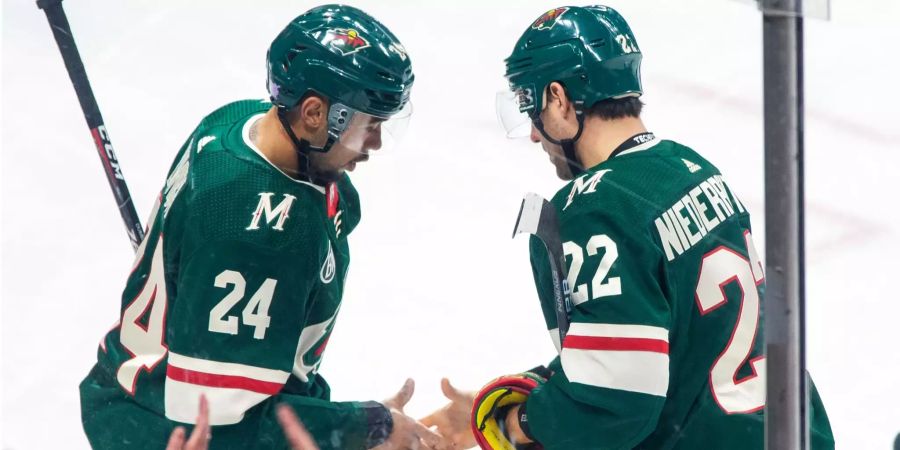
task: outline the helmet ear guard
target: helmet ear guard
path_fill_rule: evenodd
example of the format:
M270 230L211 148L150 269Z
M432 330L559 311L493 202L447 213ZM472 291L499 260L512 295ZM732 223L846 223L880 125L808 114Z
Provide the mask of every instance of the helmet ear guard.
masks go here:
M332 103L329 107L327 122L328 126L327 132L329 137L329 142L337 141L349 125L356 112L347 106L340 103Z
M342 104L332 103L329 107L327 118L327 131L328 137L326 143L321 147L314 146L306 139L297 137L291 126L289 118L290 109L281 105L277 105L277 115L286 133L299 153L303 154L304 158L309 151L321 153L325 153L329 151L335 142L339 140L342 133L347 128L354 111ZM307 98L311 95L316 95L315 91L308 91L294 107L299 106Z

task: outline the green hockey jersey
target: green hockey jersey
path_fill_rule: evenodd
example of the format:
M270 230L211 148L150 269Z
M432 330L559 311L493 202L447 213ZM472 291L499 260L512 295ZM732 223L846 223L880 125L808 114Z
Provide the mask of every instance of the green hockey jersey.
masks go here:
M569 332L560 344L547 253L538 239L531 238L531 263L546 322L560 355L549 366L555 372L548 382L535 390L526 403L529 433L549 450L658 449L764 449L765 367L763 329L764 268L754 247L748 211L713 165L689 148L648 134L637 135L614 152L612 157L585 172L561 189L551 201L558 213L573 308ZM810 410L813 449L830 449L835 446L825 410L813 385Z
M201 393L208 398L214 438L210 448L285 448L274 414L275 403L286 403L294 407L322 448L365 448L370 408L384 408L373 403L329 402L329 387L317 371L339 309L350 257L347 237L360 220L358 195L347 176L325 188L291 178L268 161L249 138L250 126L272 106L257 100L230 103L204 118L179 151L156 204L121 299L121 320L101 342L97 364L81 385L83 423L94 448L162 448L173 426L195 422Z

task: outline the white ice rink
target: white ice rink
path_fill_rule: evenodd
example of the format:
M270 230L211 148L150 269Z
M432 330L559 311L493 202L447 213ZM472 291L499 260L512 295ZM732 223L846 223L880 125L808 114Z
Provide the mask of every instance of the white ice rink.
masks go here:
M509 239L521 197L530 190L550 197L561 184L539 146L505 138L494 116L494 92L504 87L502 61L524 28L542 12L559 4L545 1L372 1L349 1L384 21L406 45L418 79L412 93L416 110L402 149L364 164L353 175L363 201L363 221L351 237L353 260L345 302L322 369L336 400L386 399L410 376L418 383L409 411L419 416L443 404L438 381L444 374L461 387L476 388L493 377L548 362L554 352L542 321L528 263L526 238ZM3 0L2 21L2 439L3 449L88 448L81 429L77 385L94 363L97 342L119 315L120 294L133 255L59 53L43 14L31 0ZM900 9L896 0L834 0L832 22L807 21L808 364L826 405L840 449L888 449L900 427L900 311L896 276L900 267L900 129L898 125ZM64 5L140 217L145 220L177 148L204 115L228 101L266 96L264 58L269 42L291 18L315 4L299 1L65 0ZM763 250L761 15L752 5L728 0L609 0L631 23L644 54L645 120L652 132L695 148L720 167L755 216L757 246Z

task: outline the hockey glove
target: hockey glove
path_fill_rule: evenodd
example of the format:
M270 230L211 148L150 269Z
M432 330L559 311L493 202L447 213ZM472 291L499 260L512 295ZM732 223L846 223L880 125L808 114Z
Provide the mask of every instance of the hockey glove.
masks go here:
M549 376L549 371L543 367L539 367L528 372L500 377L490 382L477 393L473 404L472 419L471 424L473 433L478 444L483 450L515 450L523 447L518 447L510 441L505 429L505 418L509 411L517 405L524 404L532 390L545 382ZM540 449L540 445L530 445L528 449Z

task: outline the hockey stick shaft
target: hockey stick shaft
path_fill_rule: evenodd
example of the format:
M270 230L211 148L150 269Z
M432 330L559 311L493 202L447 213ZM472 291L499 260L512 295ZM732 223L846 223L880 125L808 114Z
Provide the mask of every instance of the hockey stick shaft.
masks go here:
M133 247L137 248L145 235L131 198L130 194L101 115L73 36L61 0L37 0L37 6L44 11L70 77L102 163L110 186Z
M538 238L546 248L552 285L553 297L561 348L565 339L570 323L570 315L572 308L571 298L567 278L567 268L560 236L559 221L555 210L552 204L538 195L529 192L523 199L513 234L528 233Z

